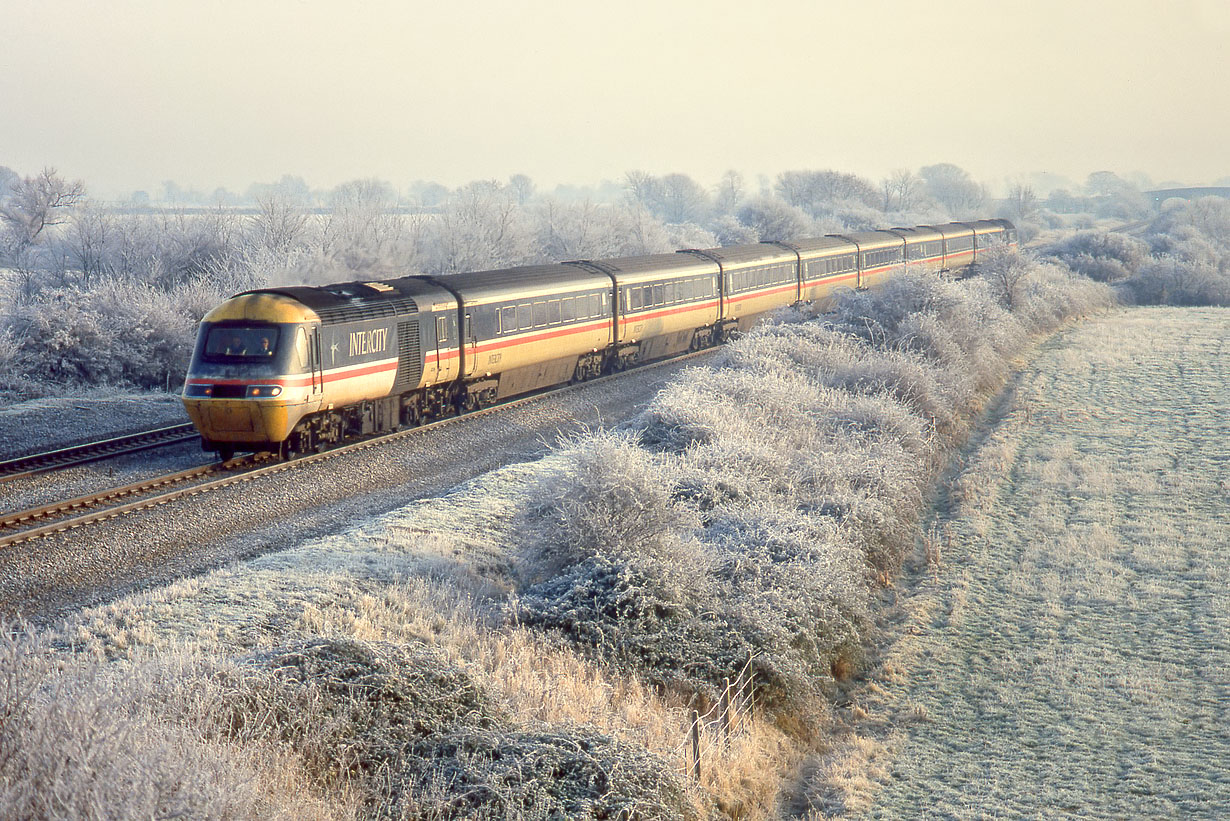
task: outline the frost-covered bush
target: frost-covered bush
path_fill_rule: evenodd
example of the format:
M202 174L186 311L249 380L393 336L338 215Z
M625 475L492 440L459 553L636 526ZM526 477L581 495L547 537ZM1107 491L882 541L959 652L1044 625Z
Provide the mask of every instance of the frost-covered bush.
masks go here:
M73 286L45 291L37 302L14 307L0 317L0 322L10 338L16 341L20 349L7 359L8 372L20 377L63 385L91 386L104 384L157 389L181 384L195 339L195 325L200 317L190 314L190 305L199 311L204 300L191 288L171 292L150 289L115 280L103 280L92 286Z
M1124 283L1124 290L1138 303L1189 305L1230 305L1230 201L1216 196L1170 205L1152 222L1146 235L1154 255L1137 275Z
M1148 260L1150 255L1149 245L1143 241L1121 233L1083 231L1050 246L1043 251L1044 256L1058 260L1075 272L1100 282L1118 282L1135 275Z
M641 449L630 435L602 433L581 442L569 452L562 470L541 480L534 494L536 501L526 512L520 527L528 560L523 564L535 574L553 575L596 555L618 563L654 565L654 572L679 584L682 580L673 578L682 565L704 562L686 535L697 525L691 513L673 499L673 467L667 460Z
M419 742L406 750L388 776L387 800L370 815L374 818L488 819L494 821L513 818L570 819L644 819L648 821L672 821L697 817L688 802L682 777L659 758L640 748L586 730L484 731L467 727Z
M468 673L447 660L441 651L424 643L396 644L336 638L309 638L176 678L179 702L197 705L186 718L204 737L242 746L268 744L292 749L312 782L320 787L357 789L367 818L489 818L526 817L635 817L670 819L690 817L690 806L681 779L657 756L585 729L563 726L540 732L510 725L499 708Z
M1137 304L1166 304L1186 306L1215 305L1230 306L1230 272L1220 271L1217 266L1206 261L1187 259L1180 256L1166 255L1145 266L1138 276L1124 283L1124 288Z
M636 672L663 687L715 699L725 677L733 677L750 659L767 705L801 714L829 660L825 643L851 644L855 632L851 624L865 611L860 598L849 601L849 591L863 588L831 583L836 578L857 581L860 571L856 555L842 556L842 574L821 573L820 557L832 564L820 538L833 529L793 517L776 553L748 552L740 558L727 548L739 521L748 531L765 532L771 525L753 526L765 512L747 511L715 518L714 506L698 499L696 493L710 483L701 477L704 467L640 448L629 435L604 434L564 454L565 471L540 480L530 496L538 500L524 512L517 528L523 542L526 583L515 605L515 615L520 623L554 631L616 666ZM786 587L762 586L769 575L791 583ZM763 583L758 593L748 586L756 578ZM790 600L790 611L771 605Z
M907 271L895 277L875 292L856 292L841 300L837 306L835 326L880 347L913 351L940 366L952 388L963 402L1002 380L1006 372L1009 353L1023 343L1024 331L1005 308L1001 307L985 283L975 280L960 283L947 281L925 273Z
M1050 332L1070 317L1083 316L1112 307L1118 301L1114 291L1108 286L1076 274L1061 265L1034 262L1030 267L1027 275L1021 282L1020 300L1014 315L1030 333Z

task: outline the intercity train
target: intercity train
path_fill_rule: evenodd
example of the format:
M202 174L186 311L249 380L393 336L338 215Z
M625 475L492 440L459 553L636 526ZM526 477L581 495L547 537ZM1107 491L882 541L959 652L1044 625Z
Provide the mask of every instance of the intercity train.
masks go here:
M227 459L241 451L271 451L284 457L320 450L353 437L383 432L486 406L510 397L718 344L775 310L801 301L826 305L840 288L872 288L908 265L954 274L970 267L993 245L1018 243L1014 225L1005 219L851 233L789 242L772 242L604 260L586 260L438 276L412 276L326 285L265 288L236 294L208 313L202 321L182 397L188 413L201 435L203 447Z

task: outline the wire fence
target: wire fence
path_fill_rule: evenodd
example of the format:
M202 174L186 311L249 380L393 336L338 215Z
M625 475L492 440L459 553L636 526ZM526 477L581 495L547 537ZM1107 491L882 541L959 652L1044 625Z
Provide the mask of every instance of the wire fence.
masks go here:
M749 658L734 679L726 678L719 700L703 714L693 709L687 737L675 750L675 760L682 762L685 771L699 782L702 775L702 763L727 747L733 736L741 730L755 708L756 695L754 687L752 664L754 656Z

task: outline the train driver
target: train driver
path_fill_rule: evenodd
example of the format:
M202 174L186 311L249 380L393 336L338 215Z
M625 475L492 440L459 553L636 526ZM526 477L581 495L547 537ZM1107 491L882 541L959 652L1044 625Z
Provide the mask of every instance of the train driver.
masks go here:
M246 347L243 342L242 338L238 335L234 335L229 344L224 351L225 355L246 355Z

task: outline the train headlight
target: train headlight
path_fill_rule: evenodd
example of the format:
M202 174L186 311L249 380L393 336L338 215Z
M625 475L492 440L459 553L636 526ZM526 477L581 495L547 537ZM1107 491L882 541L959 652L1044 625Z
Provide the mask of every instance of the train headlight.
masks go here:
M213 390L214 386L210 384L189 384L185 386L184 397L207 398L213 396Z
M281 386L273 385L253 385L248 387L246 394L247 398L270 398L279 396L283 390Z

